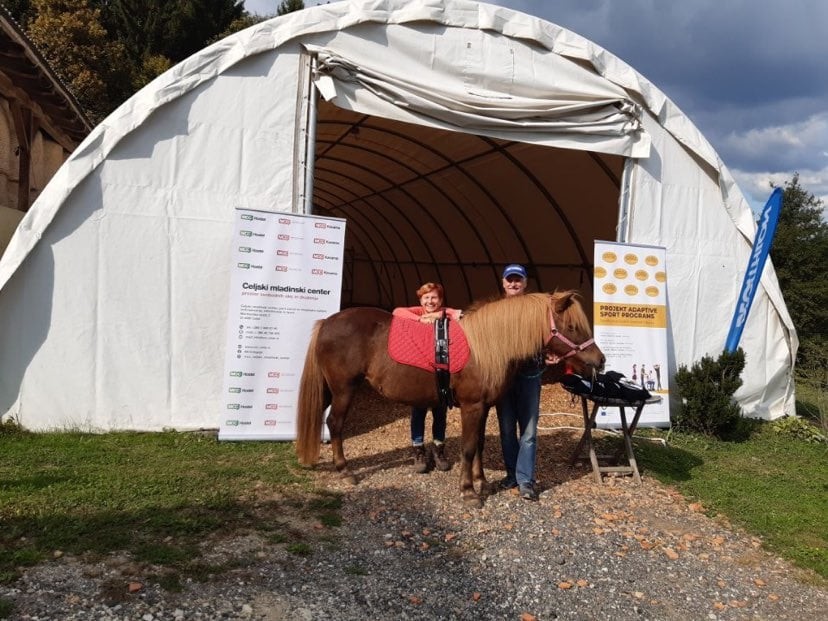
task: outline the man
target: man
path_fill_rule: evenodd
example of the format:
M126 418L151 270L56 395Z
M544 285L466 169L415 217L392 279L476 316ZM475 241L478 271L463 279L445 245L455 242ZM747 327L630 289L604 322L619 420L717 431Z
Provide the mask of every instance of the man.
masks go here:
M527 359L520 363L514 379L496 405L503 457L507 475L501 482L501 488L508 489L518 487L521 498L531 501L539 500L535 487L535 474L537 447L537 430L539 415L541 384L541 377L546 366L543 355L540 351L537 356ZM504 270L502 276L502 286L505 297L522 295L526 292L527 282L526 268L519 264L509 264Z

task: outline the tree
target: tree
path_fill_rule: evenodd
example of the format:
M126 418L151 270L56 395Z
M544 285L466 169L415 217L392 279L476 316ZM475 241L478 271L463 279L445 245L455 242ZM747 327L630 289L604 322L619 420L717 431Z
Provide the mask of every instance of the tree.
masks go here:
M25 29L31 13L31 4L30 0L4 0L2 4L13 18Z
M154 56L164 56L174 63L180 62L201 49L218 34L228 30L231 24L246 15L243 4L237 0L180 0L176 2L165 0L96 0L101 7L106 25L113 37L123 42L133 59Z
M224 30L213 37L208 43L213 43L239 31L243 30L256 24L265 21L270 18L263 16L253 15L245 13L239 18L235 20Z
M234 0L183 0L173 3L161 1L166 11L161 40L163 44L153 51L162 54L177 63L205 47L206 43L217 34L225 30L244 13L243 4Z
M91 119L97 123L133 93L174 64L197 52L224 32L229 33L247 26L243 4L240 0L63 0L18 0L14 4L16 18L27 20L26 32L49 63L77 98Z
M277 15L281 16L291 12L302 10L305 8L303 0L283 0L280 4L277 9Z
M771 258L788 308L798 333L801 345L799 361L808 356L809 351L819 351L823 349L828 331L828 225L823 218L823 202L800 186L798 173L783 186L784 196L776 233L771 250Z
M131 93L130 77L131 65L126 56L124 46L119 42L111 40L101 21L100 10L91 6L87 0L31 0L33 12L27 30L27 34L59 77L65 82L93 121L99 122L119 103Z

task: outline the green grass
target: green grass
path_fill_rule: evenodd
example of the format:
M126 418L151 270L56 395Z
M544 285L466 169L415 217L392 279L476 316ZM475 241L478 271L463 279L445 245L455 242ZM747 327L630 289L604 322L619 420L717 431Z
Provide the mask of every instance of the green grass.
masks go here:
M18 579L21 569L52 558L55 552L94 558L116 551L129 552L136 561L164 568L158 582L177 589L181 576L200 578L229 569L203 564L199 544L206 539L258 530L269 542L280 543L299 553L311 553L313 541L325 536L318 528L339 526L340 497L313 487L307 472L296 466L292 443L218 443L215 437L188 433L112 433L100 435L77 433L31 434L9 425L1 425L0 436L0 581L9 582Z
M724 441L687 434L670 434L668 448L642 441L637 444L636 457L649 473L665 483L673 485L687 497L700 502L711 514L722 513L732 522L761 537L767 548L801 567L811 569L828 579L828 449L828 444L806 442L790 435L776 432L772 424L755 424L748 436L741 441Z

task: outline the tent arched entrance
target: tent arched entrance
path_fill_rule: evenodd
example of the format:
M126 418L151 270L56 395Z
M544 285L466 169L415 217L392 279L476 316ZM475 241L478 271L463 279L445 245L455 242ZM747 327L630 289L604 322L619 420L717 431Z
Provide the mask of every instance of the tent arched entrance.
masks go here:
M348 219L347 260L343 305L374 305L384 307L411 303L413 292L425 280L440 280L446 287L452 304L458 306L497 293L503 264L521 261L531 266L530 277L536 290L576 287L591 299L592 240L615 239L624 162L623 156L543 146L412 124L346 110L321 100L317 113L312 211L324 215Z

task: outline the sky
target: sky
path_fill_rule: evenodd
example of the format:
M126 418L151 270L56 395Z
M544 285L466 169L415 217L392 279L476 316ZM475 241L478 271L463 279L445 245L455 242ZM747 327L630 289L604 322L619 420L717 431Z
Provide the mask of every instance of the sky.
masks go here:
M713 146L738 183L755 212L759 210L770 195L770 182L780 185L798 173L802 187L828 204L828 0L500 0L489 2L540 17L575 32L619 57L666 94L691 120ZM280 0L245 0L247 11L261 15L275 14ZM306 8L325 2L305 1Z

